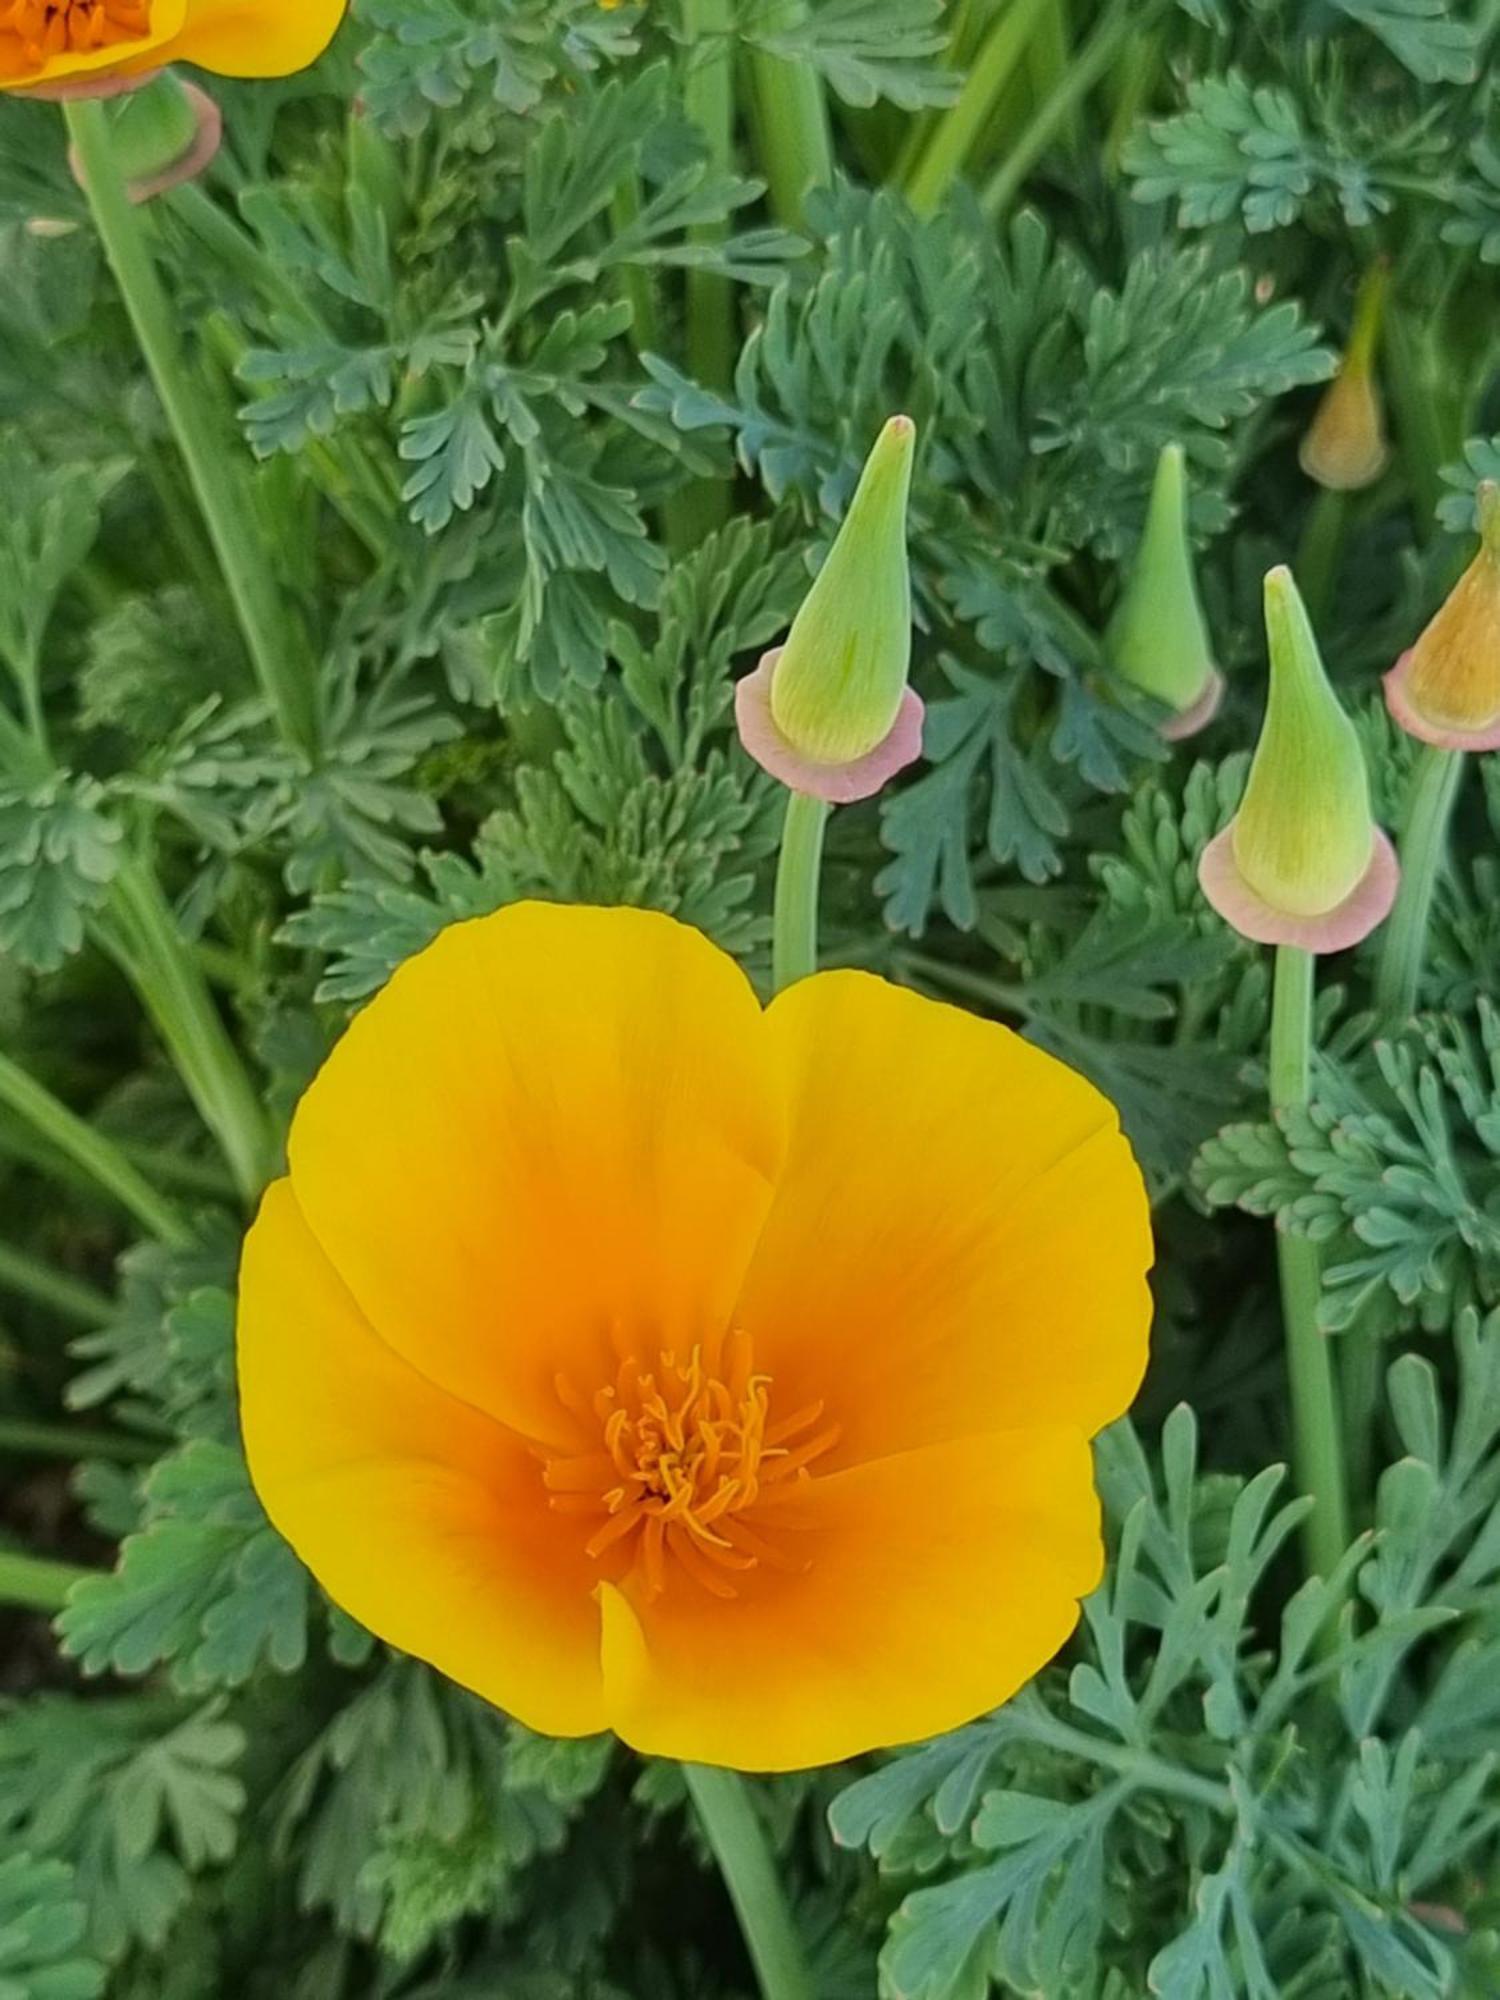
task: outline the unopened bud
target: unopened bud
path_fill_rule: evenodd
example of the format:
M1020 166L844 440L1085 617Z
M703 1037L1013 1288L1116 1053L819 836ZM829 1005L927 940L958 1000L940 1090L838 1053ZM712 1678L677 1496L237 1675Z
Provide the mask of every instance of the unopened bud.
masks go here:
M130 200L139 205L202 173L217 155L222 139L222 115L217 105L203 90L167 69L149 75L129 89L117 93L108 110L111 142ZM84 183L76 152L70 151L69 161L75 180Z
M1299 451L1302 468L1317 484L1335 491L1357 490L1373 484L1386 468L1390 455L1375 365L1387 278L1383 260L1369 268L1358 295L1350 337L1338 373L1324 395Z
M1197 587L1188 533L1185 461L1181 445L1165 446L1158 459L1146 523L1123 595L1108 632L1106 646L1111 665L1124 679L1173 710L1161 732L1170 740L1179 740L1204 727L1218 709L1225 685L1215 662Z
M1443 749L1488 750L1500 747L1500 487L1488 481L1481 484L1476 497L1481 541L1477 554L1439 611L1383 681L1387 704L1394 719L1413 736Z

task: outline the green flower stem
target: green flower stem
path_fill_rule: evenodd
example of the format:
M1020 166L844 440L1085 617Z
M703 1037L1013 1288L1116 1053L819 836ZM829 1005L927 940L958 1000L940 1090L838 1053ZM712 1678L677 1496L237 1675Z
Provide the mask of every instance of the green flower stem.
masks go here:
M30 1254L0 1241L0 1289L39 1304L63 1318L89 1326L102 1325L112 1316L113 1305L108 1296L93 1287L34 1258Z
M1319 1247L1308 1238L1278 1230L1277 1245L1292 1411L1294 1472L1300 1489L1314 1503L1302 1530L1309 1572L1327 1578L1333 1574L1349 1543L1348 1508L1343 1442L1329 1342L1316 1320L1323 1285ZM1273 1112L1305 1104L1309 1098L1314 977L1314 956L1302 948L1282 945L1276 952L1270 1044L1270 1100Z
M814 1988L788 1904L762 1829L739 1772L694 1764L682 1766L692 1800L729 1890L758 1979L763 2000L814 2000Z
M781 223L793 228L801 226L805 197L811 188L829 186L833 177L832 147L822 77L809 63L786 61L751 43L747 48L761 166L769 187L772 206ZM806 20L806 0L765 0L748 12L745 25L768 37L799 26Z
M1087 96L1109 71L1132 36L1146 30L1162 10L1163 0L1111 0L1052 91L1041 100L1004 161L983 189L980 206L993 218L1005 213L1041 156L1067 124Z
M258 1196L274 1170L275 1154L268 1122L240 1058L215 1007L203 970L180 932L154 871L146 860L135 856L122 866L114 882L107 920L100 928L101 940L121 965L165 1041L182 1081L224 1154L240 1195L249 1201Z
M1412 1015L1417 1006L1430 914L1437 878L1445 861L1448 826L1464 766L1463 752L1425 744L1417 762L1410 804L1401 840L1401 880L1394 908L1386 927L1375 987L1376 1009L1383 1023L1397 1026Z
M192 1239L190 1230L175 1208L162 1197L110 1140L84 1121L9 1058L0 1053L0 1105L12 1111L46 1141L85 1172L92 1183L115 1198L151 1234L172 1247L186 1247Z
M998 102L1025 57L1034 32L1053 6L1055 0L1013 0L998 13L975 57L960 95L941 117L904 182L909 201L919 214L931 214L940 204L955 178L961 173L973 147L984 132Z
M288 741L308 755L316 753L317 725L314 681L305 649L296 644L274 577L261 548L245 481L221 440L185 366L166 299L147 245L140 215L128 199L113 148L105 106L100 100L71 100L62 108L79 161L92 214L145 358L185 462L258 679Z
M66 1460L109 1459L125 1463L146 1463L158 1457L160 1447L150 1439L59 1424L0 1418L0 1455L53 1457Z
M61 1610L73 1585L96 1573L87 1569L14 1551L0 1551L0 1604L52 1614Z
M683 24L688 43L683 91L685 113L704 136L713 169L724 174L733 169L732 0L683 0ZM697 381L712 388L726 388L731 378L736 344L731 290L728 281L717 273L689 269L686 281L686 343L691 373ZM694 240L717 241L725 234L722 222L700 225L693 233ZM728 496L720 481L715 489Z
M1308 615L1315 628L1323 622L1330 607L1342 552L1348 515L1348 496L1345 492L1320 488L1309 509L1293 569Z
M798 792L789 792L776 880L773 928L773 980L776 992L813 973L817 968L818 906L821 860L829 808L826 802Z

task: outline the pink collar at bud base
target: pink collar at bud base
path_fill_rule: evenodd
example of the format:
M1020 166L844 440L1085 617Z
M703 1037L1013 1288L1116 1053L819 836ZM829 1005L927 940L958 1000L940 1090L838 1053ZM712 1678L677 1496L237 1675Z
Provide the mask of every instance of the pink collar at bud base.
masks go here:
M813 796L833 805L849 804L874 795L894 776L921 756L925 704L909 687L904 691L896 720L886 737L867 754L846 764L820 764L801 756L782 734L773 717L770 702L771 681L781 648L765 653L755 670L735 685L736 722L741 743L751 757L790 790Z
M1405 732L1421 741L1442 749L1479 752L1500 748L1500 715L1477 728L1467 729L1441 723L1429 717L1413 702L1410 678L1413 649L1408 649L1382 680L1387 708L1392 717Z
M1244 879L1234 855L1232 823L1203 850L1197 875L1205 898L1237 933L1257 943L1296 946L1319 955L1339 951L1359 943L1385 919L1394 903L1400 875L1396 853L1388 837L1378 828L1374 830L1372 856L1367 870L1350 895L1332 909L1315 916L1292 915L1266 902Z

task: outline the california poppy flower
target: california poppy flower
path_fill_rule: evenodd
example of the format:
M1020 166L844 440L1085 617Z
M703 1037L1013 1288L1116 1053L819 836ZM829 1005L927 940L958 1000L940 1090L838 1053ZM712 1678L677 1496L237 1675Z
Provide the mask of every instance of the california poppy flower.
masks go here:
M1005 1029L855 971L826 972L792 986L763 1011L739 967L689 927L645 912L523 904L452 928L400 970L339 1043L295 1114L288 1176L271 1187L245 1247L238 1334L243 1423L251 1474L271 1517L339 1604L370 1628L545 1733L613 1731L646 1752L757 1770L803 1767L947 1729L1007 1698L1063 1644L1102 1568L1088 1438L1130 1403L1146 1360L1150 1234L1143 1184L1111 1107L1085 1080Z
M99 85L182 61L231 77L286 76L312 63L329 44L345 12L345 0L0 0L0 90Z

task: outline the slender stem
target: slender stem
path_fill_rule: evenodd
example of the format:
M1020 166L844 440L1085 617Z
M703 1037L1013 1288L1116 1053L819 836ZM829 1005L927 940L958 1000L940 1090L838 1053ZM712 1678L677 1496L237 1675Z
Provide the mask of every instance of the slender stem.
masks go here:
M809 63L788 61L751 42L747 49L761 164L769 187L772 206L781 221L791 227L801 226L805 197L811 188L829 186L833 177L832 147L822 75ZM768 38L801 25L807 18L806 0L765 0L753 10L753 31Z
M1034 101L1043 102L1057 87L1068 69L1073 41L1073 28L1068 0L1048 0L1027 52L1027 72ZM1070 109L1061 123L1064 135L1070 143L1076 137L1076 115Z
M0 1604L53 1614L61 1610L73 1585L97 1572L66 1563L49 1560L16 1551L0 1551Z
M1278 1230L1277 1245L1292 1411L1294 1471L1300 1488L1314 1503L1302 1531L1309 1572L1326 1578L1334 1572L1350 1541L1342 1435L1329 1342L1316 1320L1323 1285L1319 1247L1308 1238ZM1276 953L1270 1045L1270 1101L1274 1111L1305 1104L1309 1098L1314 972L1313 955L1300 947L1281 946Z
M689 1792L728 1888L757 1976L763 2000L814 2000L814 1987L794 1922L762 1829L741 1776L732 1770L693 1764L682 1765Z
M1386 928L1375 987L1376 1010L1386 1025L1399 1025L1416 1010L1433 896L1446 853L1448 825L1464 767L1463 752L1426 745L1419 755L1401 846L1401 879L1396 901Z
M723 175L733 169L733 81L731 65L732 0L684 0L683 19L688 42L683 91L685 113L704 136L713 170ZM733 366L735 344L732 298L728 281L715 272L689 270L686 289L687 311L686 343L690 369L697 381L716 389L728 386ZM725 234L722 221L701 225L693 232L694 240L717 241Z
M175 1209L161 1196L109 1139L83 1120L10 1059L0 1053L0 1105L12 1110L45 1140L86 1172L92 1182L117 1200L149 1232L173 1247L184 1247L192 1241L190 1230Z
M0 1454L51 1457L76 1461L94 1457L138 1464L153 1461L159 1454L160 1446L147 1438L66 1425L0 1417Z
M1098 18L1092 33L1072 60L1055 88L1038 106L1002 164L982 191L981 206L992 218L1005 213L1034 166L1094 86L1105 76L1129 36L1144 29L1160 11L1160 0L1146 0L1146 4L1132 5L1132 0L1112 0Z
M773 981L777 992L817 970L819 885L823 843L829 809L827 803L803 793L789 792L776 880L773 928Z
M1345 492L1320 488L1308 511L1294 567L1304 604L1315 627L1322 624L1330 607L1340 561L1348 515L1348 497Z
M942 116L905 181L907 196L919 214L930 214L937 208L985 128L998 101L1025 56L1033 31L1054 0L1010 0L994 20L973 62L960 95Z
M36 1259L26 1252L0 1241L0 1289L40 1304L60 1317L91 1326L104 1324L113 1314L113 1303L106 1294Z
M267 1120L238 1053L216 1009L203 970L180 933L155 873L145 859L136 856L122 866L112 887L108 924L101 927L101 939L126 973L167 1044L184 1084L222 1150L241 1195L250 1200L259 1194L274 1169L274 1151Z
M1414 506L1415 527L1421 541L1430 541L1437 532L1437 508L1446 490L1441 469L1460 454L1463 426L1443 422L1450 386L1443 380L1430 329L1419 323L1415 313L1397 288L1385 312L1383 329L1386 376L1396 417L1396 436Z
M185 367L166 298L146 242L140 215L127 196L114 152L105 105L97 100L71 100L63 107L94 221L185 463L258 678L288 741L309 755L316 750L317 721L311 663L295 641L270 565L265 560L242 472L228 452Z

